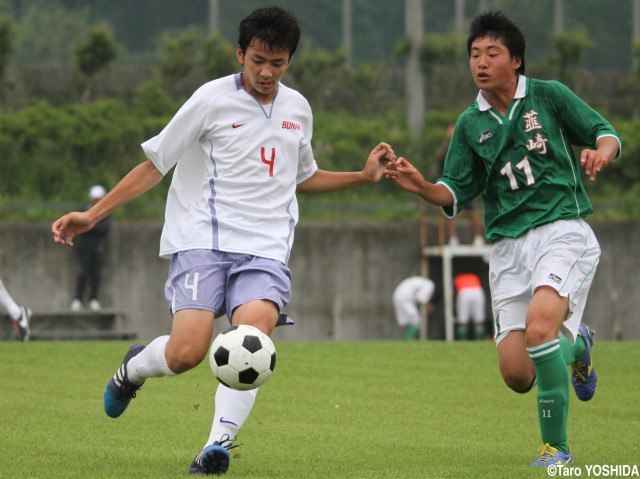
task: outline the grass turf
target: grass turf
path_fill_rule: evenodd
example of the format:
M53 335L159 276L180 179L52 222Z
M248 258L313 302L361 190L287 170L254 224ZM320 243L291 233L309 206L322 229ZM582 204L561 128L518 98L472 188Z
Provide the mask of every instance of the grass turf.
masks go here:
M499 375L493 342L278 342L278 363L274 375L261 390L252 414L239 435L227 476L238 478L494 478L549 477L544 470L531 469L540 441L535 406L535 392L520 396L505 388ZM118 341L0 343L0 478L187 478L189 464L207 439L212 418L215 384L206 361L194 370L179 377L149 380L122 417L114 420L104 415L102 401L104 386L121 361L130 343ZM569 441L584 476L587 464L640 464L640 409L638 405L640 344L636 342L597 342L593 355L600 382L595 398L584 404L571 395Z

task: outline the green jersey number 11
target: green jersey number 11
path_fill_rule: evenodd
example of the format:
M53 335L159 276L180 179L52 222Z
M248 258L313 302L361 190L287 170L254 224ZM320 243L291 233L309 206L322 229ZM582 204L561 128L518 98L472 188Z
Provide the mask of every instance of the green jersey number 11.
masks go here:
M530 162L529 164L529 159L525 156L521 161L516 164L516 168L524 172L526 179L526 185L529 186L535 184L535 179L532 172ZM511 162L508 162L500 171L501 174L509 179L511 189L514 190L520 189L515 175L512 168Z

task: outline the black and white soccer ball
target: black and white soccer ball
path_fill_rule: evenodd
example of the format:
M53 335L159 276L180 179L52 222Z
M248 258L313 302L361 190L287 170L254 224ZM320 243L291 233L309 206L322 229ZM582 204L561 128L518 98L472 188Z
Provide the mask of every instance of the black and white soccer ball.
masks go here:
M214 340L211 347L209 357L211 369L215 377L224 385L234 390L249 390L259 387L270 377L274 370L276 362L276 351L272 340L264 333L254 326L246 325L240 325L231 327L218 335Z

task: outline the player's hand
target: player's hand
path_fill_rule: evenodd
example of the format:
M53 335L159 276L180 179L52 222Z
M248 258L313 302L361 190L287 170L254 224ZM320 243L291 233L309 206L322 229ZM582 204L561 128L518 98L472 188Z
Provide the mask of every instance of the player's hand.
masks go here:
M370 182L378 182L384 173L386 167L394 162L396 158L396 156L391 146L388 143L380 142L370 153L362 173L365 179Z
M72 212L60 218L52 223L52 229L53 239L55 243L68 246L73 246L73 238L79 234L83 233L91 229L96 224L86 212Z
M402 188L411 193L418 194L423 190L425 180L422 174L409 162L405 158L401 157L389 165L394 169L387 169L383 172L387 178L395 183Z
M581 166L585 168L586 173L593 182L596 178L598 173L607 166L608 162L607 156L597 150L585 149L581 153L580 162Z

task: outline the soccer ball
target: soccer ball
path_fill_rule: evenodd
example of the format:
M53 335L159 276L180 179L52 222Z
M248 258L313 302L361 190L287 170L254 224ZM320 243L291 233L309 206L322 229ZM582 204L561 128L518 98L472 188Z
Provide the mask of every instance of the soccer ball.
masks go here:
M257 328L249 325L240 325L231 327L218 335L214 340L211 347L209 357L211 370L219 382L232 389L239 390L249 390L261 386L270 376L275 368L276 358L275 346L269 337Z

